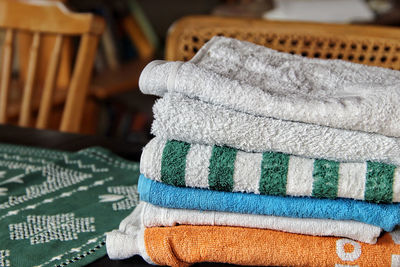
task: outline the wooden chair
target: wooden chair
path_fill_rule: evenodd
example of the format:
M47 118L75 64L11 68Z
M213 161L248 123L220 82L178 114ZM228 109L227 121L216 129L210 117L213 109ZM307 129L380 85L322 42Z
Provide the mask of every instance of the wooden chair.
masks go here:
M188 16L177 21L169 30L166 46L166 59L186 61L192 58L202 45L215 35L226 36L248 41L280 51L314 58L333 59L341 59L358 63L400 70L400 29L395 28L360 25L345 25L287 22L270 21L258 19L232 18L208 16Z
M14 43L17 32L31 33L33 38L29 53L29 62L27 68L26 80L22 92L22 98L20 105L18 126L32 126L32 111L35 99L39 99L38 104L38 113L35 126L39 128L47 128L48 122L55 96L55 87L63 41L67 37L73 36L80 37L80 42L70 83L63 99L65 103L59 130L71 132L79 132L85 100L87 93L99 38L104 29L104 20L91 14L81 14L69 12L64 5L58 2L46 1L30 1L0 0L0 30L5 30L5 40L3 46L1 58L0 87L0 123L6 123L9 117L11 105L9 105L10 95L13 93L11 89L12 79L13 54L15 47ZM55 41L51 53L43 87L39 91L35 91L35 75L39 59L38 52L41 45L42 36L54 36Z

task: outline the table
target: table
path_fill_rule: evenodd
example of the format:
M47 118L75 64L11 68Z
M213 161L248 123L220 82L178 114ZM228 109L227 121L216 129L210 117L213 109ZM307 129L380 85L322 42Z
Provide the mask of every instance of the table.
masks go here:
M30 128L24 128L8 125L0 125L0 142L7 143L40 147L45 148L69 151L78 151L78 150L93 146L101 146L128 160L139 161L142 149L145 144L138 142L136 143L132 142L128 143L122 140L116 139L110 139L100 136L95 136L67 133L62 133L57 131L41 130Z
M69 151L78 151L78 150L94 146L101 146L126 159L139 162L142 149L145 144L138 142L126 142L122 140L114 139L110 139L100 136L95 136L56 132L58 131L41 130L30 128L24 128L8 125L0 125L0 142L14 144ZM88 265L88 267L107 266L115 267L136 266L153 266L146 263L139 255L132 258L125 260L114 261L105 256ZM195 266L234 266L236 265L205 263L192 265Z

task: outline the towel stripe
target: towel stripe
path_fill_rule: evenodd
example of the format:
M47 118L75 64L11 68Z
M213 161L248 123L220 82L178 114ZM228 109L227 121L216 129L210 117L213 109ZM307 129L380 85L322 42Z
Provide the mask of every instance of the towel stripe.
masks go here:
M233 192L244 192L251 193L260 194L259 189L259 182L261 175L261 171L262 153L249 153L241 151L238 151L236 156L235 167L234 176L233 174L234 183Z
M234 182L233 179L237 150L233 148L217 146L213 146L212 155L210 159L209 170L210 170L208 179L210 190L225 191L232 192Z
M314 179L313 186L312 196L320 198L322 197L329 198L334 198L337 196L338 186L339 162L331 161L330 160L316 159L314 162L314 166L313 175Z
M187 187L191 187L208 188L209 186L208 182L209 170L209 160L212 154L212 146L207 146L196 144L192 144L190 149L186 157L185 183Z
M190 148L190 144L189 143L172 140L167 142L164 148L163 153L161 165L161 179L164 183L176 186L185 186L185 180L186 158L187 154Z
M263 157L261 165L261 176L259 186L259 190L261 194L276 195L282 196L286 195L286 188L288 169L289 155L280 153L270 152L263 153Z
M393 197L392 201L395 202L400 202L400 168L398 167L397 167L394 172L393 192ZM395 193L396 191L397 193L397 194Z
M393 197L393 184L394 172L396 167L393 165L375 162L368 162L367 165L366 183L365 196L365 200L379 203L380 202L391 202Z
M367 165L365 161L364 163L341 163L339 167L339 173L338 190L337 197L351 198L363 200L364 198Z
M290 156L288 167L287 185L286 192L287 195L296 196L311 196L312 194L313 178L312 174L314 161L313 159L304 158L295 156Z
M162 157L165 145L166 145L167 141L162 139L154 138L147 144L143 150L140 161L140 169L141 173L159 182L162 182L161 177L161 173Z

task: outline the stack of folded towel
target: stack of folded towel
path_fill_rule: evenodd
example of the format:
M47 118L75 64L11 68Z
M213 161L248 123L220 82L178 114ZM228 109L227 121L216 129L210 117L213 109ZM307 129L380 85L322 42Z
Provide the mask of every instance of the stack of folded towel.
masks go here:
M245 265L312 266L400 266L400 233L395 228L400 222L400 154L400 72L335 60L311 59L279 52L250 43L222 37L214 37L188 62L154 61L145 68L140 79L140 89L145 93L161 96L153 108L155 118L152 128L155 138L147 144L143 151L140 165L139 191L142 202L131 215L121 222L120 229L107 234L107 248L109 256L116 259L127 258L139 253L148 262L162 265L185 266L198 262L221 262Z

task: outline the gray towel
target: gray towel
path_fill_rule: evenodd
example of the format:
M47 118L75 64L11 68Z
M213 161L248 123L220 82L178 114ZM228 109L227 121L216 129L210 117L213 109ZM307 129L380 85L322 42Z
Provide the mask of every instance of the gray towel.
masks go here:
M400 72L387 69L356 64L339 60L328 60L312 59L279 52L247 42L221 37L214 37L187 63L158 61L150 63L142 73L139 84L142 92L162 96L167 92L179 92L189 97L254 115L292 121L309 123L337 128L377 133L389 136L400 137Z
M311 158L320 158L346 162L374 161L400 165L400 139L371 133L338 129L312 124L286 121L265 117L256 116L228 109L186 97L180 94L172 93L167 93L163 98L159 99L153 107L154 119L151 132L158 137L168 140L176 140L200 144L228 146L249 152L258 152L273 151Z

